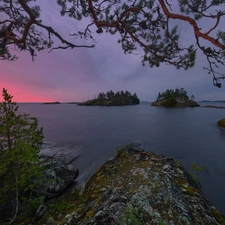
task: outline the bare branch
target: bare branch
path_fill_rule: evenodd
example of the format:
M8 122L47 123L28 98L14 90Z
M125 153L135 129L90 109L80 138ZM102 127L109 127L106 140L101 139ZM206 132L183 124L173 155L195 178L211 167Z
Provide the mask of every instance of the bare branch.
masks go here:
M63 49L63 48L65 49L70 48L75 48L79 47L92 48L96 46L92 45L74 45L74 44L69 42L61 37L60 34L55 31L54 31L52 27L46 26L36 21L35 22L36 25L46 29L48 31L49 35L52 34L54 34L62 43L68 45L65 48L64 47L60 47L54 48L51 50L61 48Z

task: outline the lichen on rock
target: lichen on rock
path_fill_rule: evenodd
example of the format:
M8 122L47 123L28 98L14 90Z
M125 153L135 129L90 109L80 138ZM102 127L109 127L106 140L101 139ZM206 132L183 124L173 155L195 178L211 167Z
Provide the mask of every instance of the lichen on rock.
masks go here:
M152 152L144 152L144 145L142 141L136 141L120 150L115 158L107 161L95 172L85 185L81 192L78 190L73 189L60 198L62 204L55 204L55 210L50 211L35 224L46 224L48 218L54 218L55 224L78 225L162 225L220 225L225 224L225 217L207 200L202 192L200 184L196 183L183 166L177 160L160 155L157 155Z
M84 199L83 212L74 219L74 224L81 225L109 224L113 225L120 224L172 224L176 225L183 224L189 225L196 224L225 224L225 217L211 205L209 201L203 195L199 185L195 183L189 174L181 164L175 159L157 155L151 152L136 151L130 148L131 144L122 149L114 159L108 161L97 170L87 183L82 196Z

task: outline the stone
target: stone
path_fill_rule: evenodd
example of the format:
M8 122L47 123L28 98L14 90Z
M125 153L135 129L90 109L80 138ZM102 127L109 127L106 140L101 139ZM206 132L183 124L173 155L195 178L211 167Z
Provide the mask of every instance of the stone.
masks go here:
M54 159L47 163L47 169L44 170L43 173L42 181L40 186L34 190L34 194L39 197L39 196L43 196L47 199L52 198L64 192L69 186L75 182L75 180L79 174L79 170L75 167L72 165L66 165L63 161Z
M200 107L200 106L197 102L190 100L186 100L188 101L176 101L176 104L171 107L173 107L177 108L184 107ZM165 101L158 101L160 102L154 101L156 102L151 103L151 106L161 106L167 107L167 106L165 106ZM168 106L168 108L169 107L171 106Z
M177 160L163 156L157 155L151 152L137 152L144 143L137 141L121 150L114 160L108 161L99 168L86 184L82 196L84 203L82 212L78 212L76 219L70 224L85 225L94 225L105 224L110 225L127 224L149 224L153 225L164 224L177 224L194 225L211 224L216 225L225 224L225 218L219 211L215 209L205 197L198 184L194 181L186 170ZM141 155L137 161L137 154Z
M128 224L137 225L146 224L156 225L163 224L178 225L182 224L189 225L211 225L225 225L225 218L207 199L202 192L200 185L194 181L185 168L176 160L170 157L169 158L149 152L138 151L139 146L143 146L143 142L135 142L134 149L131 149L132 144L121 149L115 158L107 161L95 172L85 185L82 194L75 195L72 190L67 192L64 200L62 195L59 199L67 201L66 203L74 206L68 212L64 211L62 216L58 217L58 221L53 224L64 225L109 225ZM38 224L44 224L46 220L43 217ZM51 170L50 175L54 174ZM60 170L59 167L56 171Z
M130 149L136 151L144 151L144 145L143 141L139 140L135 140L137 141L132 142L130 146Z
M224 127L225 129L225 118L222 119L217 122L217 123L220 127Z
M53 225L55 222L53 218L54 217L49 217L47 220L46 225Z

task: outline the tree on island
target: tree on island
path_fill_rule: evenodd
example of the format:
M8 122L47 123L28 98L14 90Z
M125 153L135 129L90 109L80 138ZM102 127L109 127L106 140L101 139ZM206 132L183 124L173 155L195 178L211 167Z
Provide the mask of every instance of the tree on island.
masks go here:
M131 105L135 105L140 103L140 101L135 92L133 95L128 91L119 91L115 93L111 90L107 92L106 93L102 92L99 93L97 97L97 98L90 100L86 101L86 102L80 103L77 105L95 106L112 106Z
M9 95L6 89L3 89L2 93L4 101L0 105L0 178L1 182L0 191L0 206L4 208L7 212L1 211L0 220L5 212L11 216L11 224L14 221L19 211L19 202L28 200L28 201L34 187L40 174L40 170L38 153L42 145L43 135L42 128L38 128L38 123L37 119L26 114L21 114L17 113L18 109L18 105L12 101L13 96Z
M191 101L184 88L176 88L175 90L171 89L167 89L165 92L161 93L159 91L156 101L151 104L154 106L165 106L169 107L180 106L178 107L185 106L191 106L189 107L200 106L192 100L195 98L193 94L191 97Z
M193 1L184 0L182 1L169 2L165 0L131 0L127 1L113 0L103 0L97 1L89 0L85 1L73 0L57 0L56 2L61 8L60 12L62 16L68 16L77 21L83 20L85 24L83 30L76 31L69 35L76 39L77 45L64 39L55 29L42 23L40 17L41 7L34 4L35 0L18 0L12 1L0 0L0 14L2 19L0 22L0 59L13 60L17 58L13 50L28 51L34 60L36 52L45 49L62 49L82 47L93 49L94 45L87 45L79 44L79 38L82 38L82 44L84 39L88 39L87 44L91 39L95 43L95 35L105 33L118 34L120 37L118 41L125 53L129 54L141 49L143 50L142 63L147 64L151 67L158 67L163 63L175 66L177 69L182 68L186 70L194 66L197 50L205 55L207 65L204 67L213 78L213 84L218 87L221 87L221 80L225 80L225 75L220 73L217 68L224 65L225 61L225 33L223 24L224 20L225 12L224 8L225 2L221 0L203 1L205 0ZM181 21L193 29L193 34L194 42L189 46L185 46L180 35L183 24ZM53 45L55 40L62 44L58 46Z

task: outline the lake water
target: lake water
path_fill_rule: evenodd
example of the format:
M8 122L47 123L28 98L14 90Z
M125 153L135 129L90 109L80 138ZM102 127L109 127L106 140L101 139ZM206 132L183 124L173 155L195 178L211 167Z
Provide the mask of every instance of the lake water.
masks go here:
M200 180L203 188L203 192L213 205L215 205L225 216L225 129L221 128L216 125L217 121L225 117L225 109L209 108L171 108L153 107L146 103L138 105L117 107L78 106L74 104L58 104L54 105L42 104L31 104L23 103L19 105L19 112L28 113L38 118L39 124L44 129L45 141L56 142L57 146L68 148L81 156L73 163L80 170L80 174L88 174L88 177L108 159L115 156L118 149L136 140L143 140L146 151L152 151L158 154L162 154L168 157L174 157L184 165L187 170L191 171L191 164L195 162L206 170L200 176ZM225 106L224 102L212 103L200 102L201 105L213 104L214 105Z

